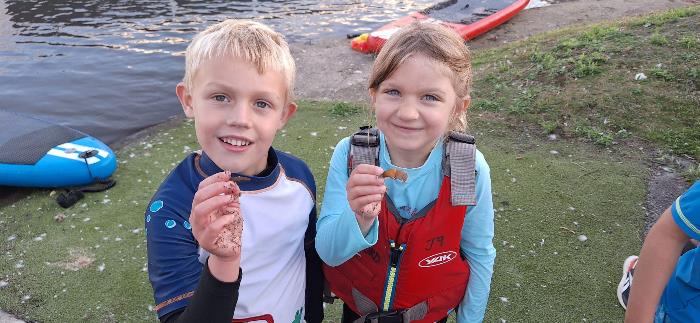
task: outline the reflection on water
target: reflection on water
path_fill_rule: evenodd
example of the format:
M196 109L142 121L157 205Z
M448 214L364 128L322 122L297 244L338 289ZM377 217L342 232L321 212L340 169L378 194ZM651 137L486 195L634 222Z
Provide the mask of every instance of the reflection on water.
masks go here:
M110 143L181 113L181 109L174 94L174 85L182 77L184 61L182 54L191 36L209 24L229 18L241 18L262 20L284 34L292 42L311 42L320 37L339 37L347 33L365 31L408 13L428 6L429 1L361 1L357 0L315 1L188 1L184 0L120 1L28 1L0 0L0 109L23 112L34 115L82 130Z
M0 0L0 109L23 112L61 123L92 134L108 143L112 143L130 134L179 114L181 109L174 94L174 85L182 77L184 61L182 54L189 40L196 32L213 23L229 18L260 19L282 33L292 42L310 42L323 37L341 37L348 33L366 32L413 11L425 9L435 2L426 0L404 1L393 0L273 1L248 0L230 1L142 0L90 1L44 0L40 1Z

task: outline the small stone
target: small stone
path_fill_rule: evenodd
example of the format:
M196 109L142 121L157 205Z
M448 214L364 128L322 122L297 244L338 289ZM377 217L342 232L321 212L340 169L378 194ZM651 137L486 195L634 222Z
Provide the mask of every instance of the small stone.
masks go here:
M97 269L98 269L99 272L103 272L105 269L105 264L103 263L99 265Z
M560 153L559 152L555 150L550 150L550 154L556 155Z
M558 138L556 134L549 134L548 137L549 140L556 140Z
M65 218L65 214L63 213L58 213L52 218L57 222L63 222Z
M507 297L499 297L500 301L503 303L508 303L509 301Z
M647 76L643 73L638 73L636 74L634 79L638 81L642 81L647 79Z
M588 240L587 236L583 235L580 235L577 237L579 241L584 242Z

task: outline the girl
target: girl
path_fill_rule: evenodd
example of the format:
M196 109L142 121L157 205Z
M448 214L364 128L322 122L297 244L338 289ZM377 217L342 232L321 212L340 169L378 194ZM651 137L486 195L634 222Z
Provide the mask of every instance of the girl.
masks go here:
M489 168L482 154L475 150L472 137L452 131L464 131L465 115L470 102L469 94L471 74L470 53L460 37L452 31L437 24L415 23L400 30L388 40L375 61L369 83L369 92L378 130L364 128L361 132L338 142L331 161L321 214L317 224L316 249L326 265L324 270L332 291L344 301L343 322L363 321L400 322L445 322L449 311L457 307L457 322L482 322L488 298L495 256L492 200ZM390 169L398 180L384 180L382 174Z

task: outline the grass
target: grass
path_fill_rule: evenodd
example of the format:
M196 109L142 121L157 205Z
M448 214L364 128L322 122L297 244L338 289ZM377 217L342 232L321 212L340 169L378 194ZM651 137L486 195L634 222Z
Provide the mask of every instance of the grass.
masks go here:
M476 78L472 96L475 102L472 110L505 113L515 124L524 120L541 126L544 132L556 131L564 136L584 138L602 146L607 146L634 141L650 141L668 152L687 155L700 160L700 111L700 62L697 33L700 28L700 6L693 6L634 19L624 22L573 28L549 33L491 50L476 53L474 63ZM634 79L638 73L644 73L648 79L640 81Z
M568 322L573 321L620 322L623 314L614 294L623 258L639 251L648 173L643 153L620 144L641 138L669 152L700 157L698 95L698 56L693 31L700 25L699 6L635 19L622 23L559 31L493 50L476 53L474 102L470 127L490 165L494 197L496 232L494 243L498 251L486 321L537 322ZM32 321L51 322L95 321L154 321L152 292L147 276L143 214L146 204L165 175L188 153L197 148L191 121L142 139L118 151L117 186L104 193L93 193L68 210L58 208L50 191L38 191L13 204L0 207L0 239L4 241L0 263L0 308ZM302 101L297 115L279 135L274 146L305 159L316 176L319 195L323 192L328 162L336 142L370 119L362 106L344 102L325 103ZM327 322L338 322L340 313L339 301L326 309ZM664 46L653 45L649 39L655 32L669 40ZM688 180L700 178L697 166L684 174ZM644 81L634 81L634 75L642 71L650 77ZM61 223L53 219L60 213L66 216ZM554 133L561 139L548 140L546 135Z

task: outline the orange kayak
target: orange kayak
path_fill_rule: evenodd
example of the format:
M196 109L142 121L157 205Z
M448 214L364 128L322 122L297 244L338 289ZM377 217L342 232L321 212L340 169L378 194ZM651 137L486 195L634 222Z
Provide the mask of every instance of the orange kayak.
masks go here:
M392 22L370 33L364 33L352 39L351 44L352 49L364 53L375 53L379 51L386 40L394 33L404 26L419 20L424 21L441 24L454 30L466 41L474 38L492 29L509 20L528 5L529 0L516 0L510 4L477 20L467 24L461 23L453 23L433 18L421 12L414 12L405 17Z

